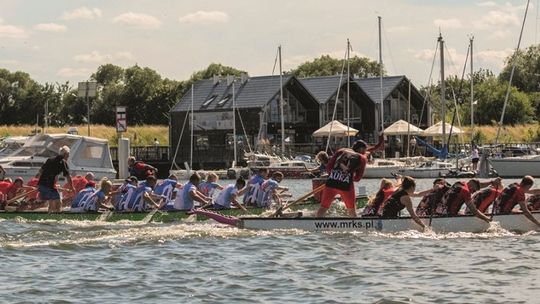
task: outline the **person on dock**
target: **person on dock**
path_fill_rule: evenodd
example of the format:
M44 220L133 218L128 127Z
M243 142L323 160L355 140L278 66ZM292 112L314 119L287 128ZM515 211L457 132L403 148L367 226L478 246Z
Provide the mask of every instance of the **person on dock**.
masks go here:
M540 222L531 214L527 206L525 195L525 193L536 195L540 195L540 189L531 189L534 183L534 179L530 176L526 176L518 183L513 183L504 188L501 194L497 199L494 204L494 214L510 214L520 212L518 211L514 211L514 207L519 205L524 216L537 225L540 226Z
M393 194L398 187L398 185L393 183L391 180L384 178L381 181L379 189L375 195L369 198L368 202L362 213L363 218L364 217L377 216L381 215L383 203L385 203L389 197Z
M255 206L256 204L259 191L260 187L264 181L268 178L269 172L268 168L259 168L258 172L250 178L246 188L246 192L243 197L243 202L245 206Z
M84 207L85 205L93 194L97 192L97 190L95 187L95 182L91 181L89 181L85 186L85 187L78 192L72 202L70 212L82 212L84 211Z
M312 175L316 177L320 177L328 175L327 174L327 172L326 167L329 161L329 157L327 153L325 151L322 151L318 152L315 158L315 159L319 165L318 167L310 169L306 167L306 171Z
M408 176L404 176L400 186L390 197L383 208L381 218L398 218L400 211L406 208L409 214L414 221L425 230L426 225L420 220L415 211L412 205L411 196L415 192L416 183L413 178Z
M60 194L55 185L57 176L61 173L63 174L71 186L70 191L74 191L67 161L70 151L70 147L64 146L59 149L59 155L49 158L42 166L39 171L40 177L38 184L39 197L48 204L48 213L61 212L61 201Z
M449 190L451 185L443 178L436 178L433 183L433 187L426 192L419 192L418 196L422 197L415 211L418 216L427 216L431 215L434 211L437 205L441 200L445 193Z
M212 172L209 172L207 176L205 181L201 182L197 187L198 191L199 191L206 196L212 198L214 197L214 193L216 189L221 190L225 189L224 188L224 187L217 183L217 182L219 178L216 173Z
M85 212L97 212L100 210L105 209L110 210L114 210L114 207L109 204L111 198L112 182L105 177L100 181L100 189L92 194L84 204L83 208Z
M476 145L476 144L473 143L472 146L471 153L472 171L476 172L477 171L478 163L480 158L479 155L479 151Z
M477 179L471 179L467 182L459 181L453 184L450 188L444 195L440 202L435 209L435 214L442 216L458 216L462 207L465 204L472 214L489 223L491 219L477 209L475 205L472 201L472 194L482 188L490 184L491 181L482 183Z
M327 166L327 171L329 175L326 182L326 186L323 190L321 198L321 204L317 214L318 217L324 217L331 205L335 197L339 194L346 206L349 217L356 217L356 208L354 182L360 181L363 176L367 162L367 155L371 152L378 150L384 146L384 140L379 139L379 144L368 149L367 143L362 140L358 140L353 144L352 149L346 148L339 149L331 158Z
M131 156L128 159L128 170L130 174L130 175L135 176L139 179L142 180L146 179L147 177L151 175L155 176L157 174L158 170L154 167L141 161L136 161L135 157Z
M483 213L486 213L490 205L492 205L495 201L502 193L503 187L501 179L498 178L493 180L491 185L475 192L472 196L472 201L475 205L478 210ZM470 210L466 209L466 214L471 214Z
M162 202L160 205L160 210L166 210L166 211L174 209L174 205L173 194L176 189L181 189L183 185L179 183L176 175L172 174L168 178L163 180L157 184L154 188L154 194L162 197Z
M217 210L230 209L232 204L233 205L241 209L247 213L247 209L241 204L237 200L240 191L245 187L246 183L243 178L238 178L235 184L231 184L225 187L219 194L217 198L213 204L213 208Z
M268 208L274 203L279 206L281 205L281 198L277 191L281 190L286 191L289 189L286 187L280 186L279 183L283 180L284 176L282 172L278 171L273 173L271 178L263 182L260 187L257 200L257 207Z
M188 184L187 182L180 192L180 194L176 199L174 205L174 209L179 210L192 210L195 206L195 202L205 205L211 203L211 198L205 196L197 190L197 186L198 186L201 180L200 176L196 173L194 173L190 176Z

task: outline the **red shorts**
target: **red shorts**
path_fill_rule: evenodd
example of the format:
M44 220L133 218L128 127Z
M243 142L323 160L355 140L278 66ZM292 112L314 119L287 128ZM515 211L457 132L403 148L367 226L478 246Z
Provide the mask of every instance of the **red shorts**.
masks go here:
M322 194L321 201L321 207L328 209L331 205L336 195L340 195L345 204L347 209L352 209L356 207L355 199L355 194L354 187L352 187L348 190L341 190L329 187L325 187Z

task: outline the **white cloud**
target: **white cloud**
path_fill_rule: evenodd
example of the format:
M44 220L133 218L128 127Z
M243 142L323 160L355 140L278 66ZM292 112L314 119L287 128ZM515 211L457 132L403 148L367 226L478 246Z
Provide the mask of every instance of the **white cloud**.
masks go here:
M513 50L509 48L508 49L500 50L487 50L476 52L475 58L477 58L483 62L495 65L498 67L502 68L504 66L505 60L506 58L512 54L514 50Z
M93 8L81 7L69 12L64 12L62 19L67 20L81 19L90 20L96 19L102 16L102 12L99 8Z
M481 2L477 3L477 6L486 7L493 7L498 5L495 2L491 1L484 1L486 2Z
M38 24L33 27L35 30L49 32L65 32L67 31L67 27L64 25L53 23L40 23L42 24Z
M101 63L117 61L135 61L135 56L129 52L123 51L112 54L102 54L98 51L95 50L87 54L81 54L74 56L74 60L78 62L87 63Z
M93 70L88 68L74 68L67 67L60 69L56 74L57 76L69 78L74 77L82 77L86 78L90 77L93 72Z
M413 57L422 61L432 62L430 61L432 61L435 54L435 51L431 49L421 49L423 50L415 51L411 50L412 53L413 51Z
M494 40L503 39L512 35L512 32L509 30L504 29L506 30L496 30L491 33L488 37L490 39Z
M18 65L20 62L16 60L0 60L0 64L3 65Z
M489 11L488 13L480 18L476 21L473 21L473 26L477 29L486 30L490 30L496 27L501 28L506 28L510 26L515 26L520 24L521 17L523 13L524 7L522 6L513 6L508 3L505 6L501 6L497 9Z
M397 26L393 27L390 27L387 31L387 32L392 33L401 33L408 32L412 30L412 28L407 26Z
M113 20L114 23L118 23L127 26L135 28L144 29L155 29L161 27L161 21L155 17L150 15L130 12L116 16Z
M435 19L433 22L434 25L443 29L455 29L462 28L463 25L462 24L460 20L456 18L451 18L449 19Z
M185 15L179 18L179 22L182 23L192 24L207 25L217 23L226 23L229 21L229 17L227 13L220 11L197 11L197 12Z
M21 38L25 38L29 35L28 34L23 27L20 27L12 25L7 24L3 24L3 19L0 19L0 38L17 38L15 39Z

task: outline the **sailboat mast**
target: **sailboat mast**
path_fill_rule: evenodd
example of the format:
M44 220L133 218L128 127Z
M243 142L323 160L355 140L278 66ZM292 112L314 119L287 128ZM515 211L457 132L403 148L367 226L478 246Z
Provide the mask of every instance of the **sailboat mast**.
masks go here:
M379 63L380 85L380 104L379 102L380 110L380 115L381 135L384 130L384 118L383 85L383 71L382 50L382 33L381 29L382 25L382 17L378 15L378 19L379 49ZM383 148L382 155L384 159L385 157L385 151Z
M237 148L236 129L236 108L235 89L235 81L233 77L232 86L232 98L233 118L233 143L234 159L232 164L232 168L236 166L237 156Z
M470 39L470 55L471 53L470 62L470 74L471 76L470 81L471 89L470 87L471 92L470 109L470 113L471 131L471 135L474 136L474 90L473 59L473 43L474 37L473 35Z
M347 133L348 147L352 146L351 145L349 133L350 125L350 60L349 62L350 56L350 42L348 38L347 40Z
M280 106L281 128L281 153L283 157L285 154L285 134L284 113L283 84L282 61L281 50L281 46L280 44L278 48L279 52L279 62L280 84Z
M190 153L190 166L189 170L192 170L193 166L192 162L193 160L193 151L194 131L194 84L192 84L191 89L191 130Z
M444 62L444 41L441 33L438 39L440 46L440 62L441 84L440 91L441 97L441 109L442 131L442 146L444 150L444 148L446 144L446 134L445 111L446 107L445 92L445 85Z

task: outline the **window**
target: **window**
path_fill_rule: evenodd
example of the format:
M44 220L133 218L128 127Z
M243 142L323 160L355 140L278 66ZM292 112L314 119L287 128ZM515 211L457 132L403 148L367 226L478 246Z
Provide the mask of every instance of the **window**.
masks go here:
M213 95L202 104L201 108L205 108L209 106L217 97L217 95Z
M230 94L226 96L221 100L217 103L218 108L219 107L221 107L225 105L225 103L227 103L230 98L231 100L232 95Z

